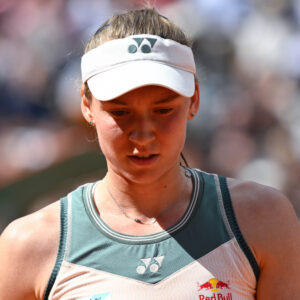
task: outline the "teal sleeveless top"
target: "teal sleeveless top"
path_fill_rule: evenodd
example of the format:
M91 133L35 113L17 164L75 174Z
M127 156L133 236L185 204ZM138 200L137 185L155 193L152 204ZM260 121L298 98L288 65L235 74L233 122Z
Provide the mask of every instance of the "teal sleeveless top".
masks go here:
M215 300L222 299L226 300L239 299L255 299L256 284L259 273L259 268L256 260L240 230L235 215L225 177L210 174L194 169L187 169L192 173L193 189L192 196L189 206L180 221L168 229L154 234L139 236L123 234L115 231L102 221L96 209L93 200L93 189L96 183L89 183L79 187L61 200L61 232L57 259L46 289L44 299L81 299L94 300L111 299L115 300L180 299L184 300L195 299Z

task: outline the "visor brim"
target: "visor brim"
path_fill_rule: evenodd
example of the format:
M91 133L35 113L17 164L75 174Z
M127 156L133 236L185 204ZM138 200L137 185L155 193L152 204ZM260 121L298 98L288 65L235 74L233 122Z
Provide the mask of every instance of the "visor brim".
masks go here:
M151 85L161 86L169 89L185 97L190 97L194 95L195 89L195 78L193 73L171 66L153 61L146 60L142 61L133 61L119 65L97 74L89 79L87 81L90 91L95 98L101 101L108 101L118 97L130 91L140 87Z

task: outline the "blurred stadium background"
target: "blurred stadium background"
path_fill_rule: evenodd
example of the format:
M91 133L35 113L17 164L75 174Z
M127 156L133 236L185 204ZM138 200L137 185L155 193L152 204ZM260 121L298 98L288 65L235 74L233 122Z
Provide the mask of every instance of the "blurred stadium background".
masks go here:
M300 0L155 0L154 4L162 14L179 24L192 37L200 83L201 105L199 114L189 125L185 154L190 165L204 170L238 178L253 180L279 189L289 197L300 217L300 29ZM105 171L105 162L99 151L95 133L83 120L80 111L80 60L86 41L97 30L98 26L113 14L122 10L141 7L145 1L115 0L0 0L0 231L13 219L33 211L57 199L79 184L101 177Z

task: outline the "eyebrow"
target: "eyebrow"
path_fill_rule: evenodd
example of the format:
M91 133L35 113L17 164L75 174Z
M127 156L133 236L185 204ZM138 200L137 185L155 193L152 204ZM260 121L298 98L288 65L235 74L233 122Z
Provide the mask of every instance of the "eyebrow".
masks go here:
M158 104L170 102L177 98L178 96L179 98L179 95L174 93L175 94L173 94L166 98L161 100L159 100L156 102L154 103L157 104Z
M166 98L156 101L154 104L160 104L170 102L174 100L178 97L179 97L179 95L175 93L171 95ZM125 106L129 105L127 103L122 101L122 100L117 99L113 99L113 100L108 101L108 103L115 104L123 105Z
M164 99L159 100L155 102L154 103L154 104L158 104L170 102L177 98L178 96L179 98L179 95L174 93L174 94L171 95ZM115 99L108 102L110 103L123 105L127 105L128 104L118 99Z
M128 104L122 101L117 99L114 99L107 102L109 105L110 103L123 105L127 105Z

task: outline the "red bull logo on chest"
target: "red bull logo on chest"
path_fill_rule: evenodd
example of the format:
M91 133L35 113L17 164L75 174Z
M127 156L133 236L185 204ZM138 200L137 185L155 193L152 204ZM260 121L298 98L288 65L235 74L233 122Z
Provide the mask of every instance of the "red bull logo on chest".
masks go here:
M198 284L199 300L233 300L232 295L230 291L229 283L224 282L219 280L216 278L212 278L206 282L202 284Z

